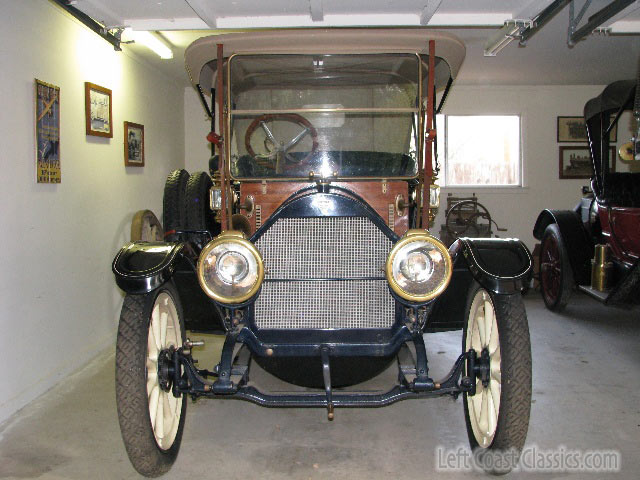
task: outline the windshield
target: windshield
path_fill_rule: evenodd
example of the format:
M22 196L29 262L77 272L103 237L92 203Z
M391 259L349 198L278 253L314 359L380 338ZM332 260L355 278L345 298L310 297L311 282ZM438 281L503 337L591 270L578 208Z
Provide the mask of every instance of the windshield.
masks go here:
M416 54L375 55L238 55L231 58L229 75L231 106L229 114L230 133L231 173L236 178L308 178L310 174L326 176L353 177L414 177L417 173L418 118L420 90L418 78L426 76L426 69Z

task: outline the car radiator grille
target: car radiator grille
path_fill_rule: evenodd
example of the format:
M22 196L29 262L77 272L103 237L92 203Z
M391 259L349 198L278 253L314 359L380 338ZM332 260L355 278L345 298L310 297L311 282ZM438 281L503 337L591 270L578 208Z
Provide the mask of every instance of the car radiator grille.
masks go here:
M255 323L258 328L274 329L391 328L395 319L395 303L388 289L383 270L387 255L392 245L390 240L366 217L322 217L318 218L281 218L256 242L256 246L263 256L266 272L260 295L255 304Z

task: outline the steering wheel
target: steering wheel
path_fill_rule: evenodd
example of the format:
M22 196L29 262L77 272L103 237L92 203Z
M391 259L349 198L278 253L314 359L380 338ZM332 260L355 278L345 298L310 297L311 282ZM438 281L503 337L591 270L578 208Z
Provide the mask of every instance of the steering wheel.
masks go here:
M245 146L248 154L256 160L259 165L272 169L276 168L276 173L283 173L285 158L289 164L302 164L308 161L313 154L318 150L317 130L308 120L299 114L292 113L282 114L265 114L255 118L249 126L245 134ZM267 125L267 122L276 120L289 122L297 124L303 127L302 131L286 143L277 140ZM288 152L303 139L306 135L310 135L312 142L311 152L302 159L297 159ZM266 135L264 143L267 150L267 155L256 155L251 145L251 139L259 125ZM273 149L269 148L270 143ZM268 163L263 161L268 159Z
M481 204L473 200L464 200L454 204L447 213L445 225L448 233L456 238L465 234L470 230L474 231L474 235L478 235L480 231L479 227L485 225L476 223L480 219L486 220L490 232L492 220L488 210ZM468 210L471 205L477 210L469 215Z

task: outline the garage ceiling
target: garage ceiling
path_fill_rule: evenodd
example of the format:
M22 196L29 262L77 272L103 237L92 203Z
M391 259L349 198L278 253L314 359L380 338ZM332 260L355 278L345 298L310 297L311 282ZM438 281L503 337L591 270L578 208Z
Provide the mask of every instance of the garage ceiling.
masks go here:
M567 45L567 33L570 22L570 7L565 7L535 34L524 47L513 41L495 57L484 57L483 52L486 42L508 20L531 20L553 1L546 0L516 0L506 1L472 0L272 0L265 2L242 0L135 0L76 0L70 4L108 27L130 27L134 29L159 31L174 49L173 60L161 60L142 46L129 44L125 47L184 84L188 85L183 59L184 49L197 38L233 29L284 27L364 26L373 25L400 26L424 26L447 30L459 36L467 45L467 57L457 80L459 84L504 85L605 84L618 79L635 77L640 51L640 1L636 1L602 24L603 32L589 35L572 47ZM615 0L591 0L579 28L584 25L590 16ZM586 0L574 0L575 15L581 10Z

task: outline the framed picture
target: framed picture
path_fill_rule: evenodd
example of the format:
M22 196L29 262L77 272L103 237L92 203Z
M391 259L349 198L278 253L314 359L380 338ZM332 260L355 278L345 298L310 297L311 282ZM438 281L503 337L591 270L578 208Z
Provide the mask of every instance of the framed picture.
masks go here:
M113 134L112 103L112 91L108 89L89 82L85 82L85 105L86 127L86 135L98 136L112 138Z
M581 146L561 146L559 149L559 179L586 179L591 178L593 171L589 148ZM610 147L609 163L610 172L615 172L615 164L616 154L615 147Z
M60 87L35 79L35 105L36 165L36 183L61 183L60 142Z
M586 142L588 141L585 121L583 117L575 116L559 116L557 119L557 143ZM610 143L617 143L617 123L610 133Z
M144 167L144 126L140 124L124 121L124 152L125 166L133 166Z

